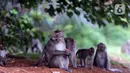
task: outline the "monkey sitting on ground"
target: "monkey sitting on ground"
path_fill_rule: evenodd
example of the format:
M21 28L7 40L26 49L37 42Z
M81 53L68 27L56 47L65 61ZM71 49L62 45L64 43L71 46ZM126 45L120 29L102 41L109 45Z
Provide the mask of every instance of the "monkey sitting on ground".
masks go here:
M40 40L41 39L35 38L33 38L31 43L31 47L28 49L26 49L27 54L28 53L32 53L31 52L35 54L36 53L41 53L42 51L42 44Z
M0 40L0 66L5 66L7 64L7 60L6 55L7 54L3 46L3 44Z
M79 66L87 67L87 62L88 58L87 60L88 56L92 57L94 54L94 48L92 47L88 49L79 49L76 54L76 55L80 62L80 65Z
M69 58L70 52L66 50L66 45L64 39L64 35L62 31L58 30L55 30L50 39L45 46L42 52L42 54L40 58L36 64L34 65L37 66L43 62L43 60L45 60L44 63L46 63L49 67L58 68L62 69L66 71L72 71L68 68L69 64Z
M77 68L77 64L76 55L76 43L73 38L65 38L66 48L66 50L70 51L70 54L69 59L74 68Z
M93 66L100 67L100 68L108 70L114 72L123 72L119 69L115 69L111 68L110 60L108 56L105 44L101 43L100 42L97 46L97 48L96 52L91 61L91 68L93 71Z

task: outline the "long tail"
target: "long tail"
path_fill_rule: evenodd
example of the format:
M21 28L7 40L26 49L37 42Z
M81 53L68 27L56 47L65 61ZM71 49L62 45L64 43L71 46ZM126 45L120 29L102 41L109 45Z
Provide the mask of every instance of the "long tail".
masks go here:
M78 53L79 51L76 52L76 56L78 59Z
M111 69L108 70L114 72L118 72L122 73L122 70L115 68L113 68Z
M44 59L45 55L44 54L42 55L41 56L38 60L34 65L35 66L37 66L41 64Z

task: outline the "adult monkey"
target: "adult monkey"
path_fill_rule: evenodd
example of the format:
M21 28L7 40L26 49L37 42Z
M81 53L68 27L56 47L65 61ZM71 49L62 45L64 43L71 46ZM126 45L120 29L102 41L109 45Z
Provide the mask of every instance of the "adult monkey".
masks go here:
M45 61L45 63L50 67L57 67L64 70L68 71L72 71L69 69L68 70L69 62L69 58L70 52L66 50L66 45L64 39L64 35L62 31L58 30L54 31L50 39L47 43L44 48L41 56L37 63L34 65L37 66L43 62L44 59Z
M93 65L97 67L101 67L100 68L108 70L114 72L123 72L119 69L117 69L111 68L110 60L107 53L105 44L101 43L100 42L97 46L97 48L96 52L91 61L91 68L93 71Z

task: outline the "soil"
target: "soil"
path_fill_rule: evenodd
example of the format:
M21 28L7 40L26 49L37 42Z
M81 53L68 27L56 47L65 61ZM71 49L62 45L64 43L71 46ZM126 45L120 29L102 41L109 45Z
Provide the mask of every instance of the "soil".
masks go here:
M36 61L30 60L28 60L24 58L20 59L20 58L15 59L17 58L13 59L10 59L8 63L5 67L0 67L0 73L69 73L69 72L56 68L49 68L45 66L40 66L36 67L30 66ZM72 69L72 73L119 73L117 72L112 72L108 71L95 67L94 68L93 72L89 67L85 68L78 67L77 69L70 67ZM130 73L130 70L128 68L124 67L123 66L118 64L119 65L113 65L112 68L118 68L122 70L123 72L124 73Z

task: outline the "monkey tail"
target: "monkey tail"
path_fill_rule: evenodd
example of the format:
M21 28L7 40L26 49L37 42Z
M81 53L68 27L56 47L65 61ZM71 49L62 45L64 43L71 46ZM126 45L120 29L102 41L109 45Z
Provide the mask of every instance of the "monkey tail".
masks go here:
M78 58L78 50L76 53L76 57Z
M122 73L122 70L115 68L113 68L111 69L108 70L114 72L118 72Z

